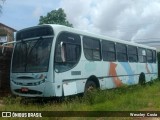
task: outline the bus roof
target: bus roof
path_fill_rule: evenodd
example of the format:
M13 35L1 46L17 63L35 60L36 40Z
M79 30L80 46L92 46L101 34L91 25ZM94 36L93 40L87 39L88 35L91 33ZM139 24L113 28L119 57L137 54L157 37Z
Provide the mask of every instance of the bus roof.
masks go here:
M96 38L105 40L112 41L125 44L134 46L141 47L145 48L152 49L156 50L156 48L145 45L144 45L137 43L124 40L114 38L102 35L100 35L84 31L69 27L61 25L51 24L47 24L53 27L54 28L58 29L60 31L66 31L82 35L87 36L93 37Z
M153 49L156 50L156 48L145 45L144 45L137 43L124 40L113 38L108 36L100 35L85 31L76 29L74 28L61 25L53 24L43 24L45 25L41 25L32 27L31 28L42 26L51 26L56 33L56 31L59 32L65 31L70 32L81 35L86 36L93 37L98 39L111 41L119 43L121 43L134 46L145 48L149 49ZM24 28L22 31L25 30Z

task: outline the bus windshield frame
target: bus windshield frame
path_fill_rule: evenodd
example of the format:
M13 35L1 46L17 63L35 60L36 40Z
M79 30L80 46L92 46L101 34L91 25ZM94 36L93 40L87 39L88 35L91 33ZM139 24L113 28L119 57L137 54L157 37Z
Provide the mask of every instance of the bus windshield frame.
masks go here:
M42 72L46 72L48 71L50 55L51 50L54 37L54 31L52 27L48 25L44 25L42 26L38 26L24 29L17 32L16 37L16 45L15 43L12 59L12 73L25 73Z

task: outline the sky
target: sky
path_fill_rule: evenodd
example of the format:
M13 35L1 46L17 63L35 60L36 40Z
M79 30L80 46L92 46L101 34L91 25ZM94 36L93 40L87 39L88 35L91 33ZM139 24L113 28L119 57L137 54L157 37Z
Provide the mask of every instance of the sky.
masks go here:
M68 21L73 24L74 28L80 29L82 30L104 35L120 39L132 41L141 41L160 40L160 0L29 0L25 1L21 0L6 0L3 6L2 12L3 12L0 16L0 22L14 28L14 29L19 30L28 27L38 25L40 16L44 16L51 11L59 8L63 8L67 16Z

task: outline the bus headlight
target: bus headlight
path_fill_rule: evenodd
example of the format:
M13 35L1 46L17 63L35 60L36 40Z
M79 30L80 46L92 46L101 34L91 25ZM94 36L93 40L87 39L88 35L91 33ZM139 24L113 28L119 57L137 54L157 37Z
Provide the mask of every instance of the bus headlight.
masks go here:
M36 82L35 81L34 86L39 85L45 82L45 79L42 80L38 82Z

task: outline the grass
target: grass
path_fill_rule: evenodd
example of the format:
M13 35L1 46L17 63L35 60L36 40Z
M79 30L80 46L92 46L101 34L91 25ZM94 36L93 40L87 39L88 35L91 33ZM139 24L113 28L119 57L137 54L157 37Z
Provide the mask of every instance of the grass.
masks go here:
M123 87L110 90L101 91L99 90L91 92L93 93L88 94L83 97L73 96L75 97L67 97L61 102L57 102L56 100L44 101L39 102L38 100L29 99L25 99L20 97L10 96L2 98L1 98L3 102L0 106L0 111L150 111L148 110L155 111L160 111L160 82L159 80L155 80L152 84L148 84L144 86L134 85L136 86L123 86ZM83 119L93 119L91 118L69 118L71 119L78 119L76 120ZM102 117L98 117L100 118L94 118L100 120L106 119ZM64 120L69 119L67 118L55 118ZM118 119L122 119L124 118L120 118ZM116 119L118 118L113 118ZM131 118L126 118L129 119Z

